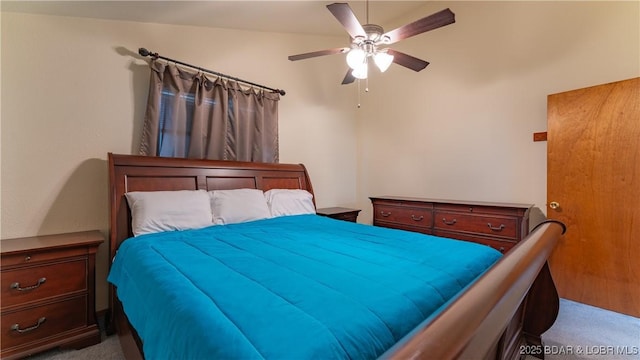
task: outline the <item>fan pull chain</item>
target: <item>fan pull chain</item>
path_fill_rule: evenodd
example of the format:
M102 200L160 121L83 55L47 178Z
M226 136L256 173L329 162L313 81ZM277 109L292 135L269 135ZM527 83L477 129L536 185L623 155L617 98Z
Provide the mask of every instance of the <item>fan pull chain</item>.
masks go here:
M361 80L359 79L355 82L357 82L357 108L361 108ZM367 93L369 92L368 83L368 79L369 78L365 79L365 87L364 92Z

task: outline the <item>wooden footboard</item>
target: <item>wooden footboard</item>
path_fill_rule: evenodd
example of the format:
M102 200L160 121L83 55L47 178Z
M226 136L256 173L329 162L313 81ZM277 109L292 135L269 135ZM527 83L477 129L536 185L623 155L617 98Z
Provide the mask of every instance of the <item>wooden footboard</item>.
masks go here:
M515 359L526 354L543 356L540 337L542 333L551 327L558 314L559 302L558 296L550 276L547 260L559 238L564 231L564 225L556 222L544 222L445 309L433 320L419 326L410 334L383 355L383 358L394 359L422 358L445 359L463 358L484 359Z
M541 334L551 327L558 314L559 300L546 262L564 229L564 224L548 220L541 224L509 252L477 281L462 293L436 317L422 324L381 356L390 359L424 358L437 359L469 358L478 359L514 359L526 354L541 355ZM112 259L120 244L131 236L130 214L123 195L128 191L179 190L184 189L225 189L251 187L266 190L273 188L295 188L313 191L306 169L302 165L270 164L158 158L109 154L109 161L111 220L110 246ZM127 359L144 359L140 340L131 328L112 287L111 292L111 325L115 326Z

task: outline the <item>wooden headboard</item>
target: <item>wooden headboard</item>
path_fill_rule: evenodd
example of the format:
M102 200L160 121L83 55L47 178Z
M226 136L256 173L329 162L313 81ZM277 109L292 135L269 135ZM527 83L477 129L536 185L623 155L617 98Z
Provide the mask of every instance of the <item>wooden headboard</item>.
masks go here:
M112 259L121 243L132 235L131 224L131 215L124 194L133 191L201 190L220 190L246 188L260 189L265 191L276 188L287 189L302 189L314 193L305 167L301 164L281 164L210 160L196 160L128 155L120 155L108 153L110 185L110 253Z

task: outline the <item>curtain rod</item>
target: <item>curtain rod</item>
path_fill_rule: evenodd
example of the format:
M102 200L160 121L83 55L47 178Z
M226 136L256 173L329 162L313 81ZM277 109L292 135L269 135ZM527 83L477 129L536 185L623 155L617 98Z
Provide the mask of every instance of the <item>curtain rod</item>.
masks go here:
M139 48L138 53L144 57L149 56L155 59L159 58L185 66L189 67L205 72L209 73L232 80L264 89L272 91L278 93L283 96L287 93L284 90L271 88L266 86L247 81L242 79L224 74L189 64L159 55L160 54L151 52L145 48Z

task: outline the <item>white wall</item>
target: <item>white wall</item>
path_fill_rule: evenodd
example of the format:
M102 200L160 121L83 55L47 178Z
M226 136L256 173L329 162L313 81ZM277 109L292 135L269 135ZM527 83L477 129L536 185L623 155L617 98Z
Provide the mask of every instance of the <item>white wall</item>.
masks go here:
M358 114L358 202L362 208L361 221L371 222L371 206L367 196L386 195L403 195L450 199L513 202L534 204L544 210L546 201L546 142L532 142L532 133L546 130L546 99L549 94L640 76L640 3L636 2L431 2L406 22L448 7L456 14L456 23L397 43L394 48L430 62L429 66L419 73L394 65L384 74L374 74L369 82L370 93L363 95L362 107Z
M345 68L339 58L317 61L289 62L288 55L335 46L342 38L300 36L190 27L10 13L3 12L1 20L2 32L1 185L1 238L8 238L97 229L108 235L108 193L106 156L108 152L128 154L137 152L149 81L149 71L145 61L137 55L137 49L142 46L166 56L265 85L284 89L287 93L279 102L280 162L304 163L312 179L318 206L348 205L356 203L356 125L353 101L355 93L339 86ZM108 247L104 243L98 253L98 310L107 308L106 281Z

